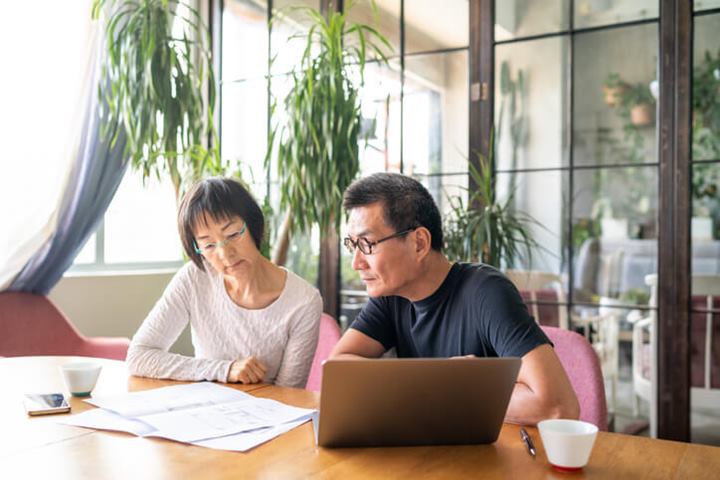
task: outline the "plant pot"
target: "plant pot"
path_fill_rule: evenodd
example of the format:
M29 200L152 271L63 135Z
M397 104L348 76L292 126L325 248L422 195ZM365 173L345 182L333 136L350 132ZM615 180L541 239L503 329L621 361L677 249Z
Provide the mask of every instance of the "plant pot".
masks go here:
M627 90L627 86L621 85L614 87L610 87L603 85L604 100L607 105L613 107L617 105L623 94Z
M641 104L635 106L631 108L630 112L630 116L631 122L634 126L645 126L649 125L653 123L655 114L655 110L652 105L648 104Z

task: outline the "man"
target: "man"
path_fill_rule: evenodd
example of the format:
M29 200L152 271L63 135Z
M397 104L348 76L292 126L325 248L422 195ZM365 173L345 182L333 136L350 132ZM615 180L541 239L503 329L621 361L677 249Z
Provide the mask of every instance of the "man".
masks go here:
M451 264L441 251L443 239L440 214L429 192L417 181L399 174L379 173L356 181L344 193L344 207L349 213L349 235L343 243L353 254L353 269L358 271L371 299L333 350L331 357L357 356L376 359L395 346L398 357L450 357L469 356L490 357L507 356L522 357L522 364L506 415L506 421L532 425L545 418L578 418L579 405L569 381L548 339L530 316L516 289L506 277L490 266L479 264Z

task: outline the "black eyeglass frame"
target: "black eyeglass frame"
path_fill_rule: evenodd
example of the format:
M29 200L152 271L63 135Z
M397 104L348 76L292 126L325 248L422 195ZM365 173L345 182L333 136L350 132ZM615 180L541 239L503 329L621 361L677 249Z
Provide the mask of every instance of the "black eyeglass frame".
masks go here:
M349 237L344 237L343 243L350 254L354 254L356 248L360 250L365 255L371 255L373 252L373 247L385 241L405 235L415 230L420 227L412 227L371 242L366 237L359 237L356 241Z

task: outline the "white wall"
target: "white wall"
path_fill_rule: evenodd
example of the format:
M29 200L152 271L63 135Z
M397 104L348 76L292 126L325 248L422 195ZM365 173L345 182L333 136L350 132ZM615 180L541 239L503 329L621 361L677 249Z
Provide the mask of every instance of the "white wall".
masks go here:
M153 273L117 272L90 275L86 274L72 274L64 277L48 295L83 334L90 336L119 336L131 338L161 294L175 271L166 271ZM187 328L172 348L173 352L189 355L193 354L189 332Z

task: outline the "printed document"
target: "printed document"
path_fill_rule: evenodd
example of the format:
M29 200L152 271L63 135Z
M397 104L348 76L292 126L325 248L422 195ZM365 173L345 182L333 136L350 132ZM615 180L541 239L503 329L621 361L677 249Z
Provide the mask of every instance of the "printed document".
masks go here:
M163 388L108 397L93 398L85 401L101 408L69 417L63 423L82 427L122 431L141 436L158 437L214 448L244 451L271 439L309 420L316 410L293 407L271 399L258 398L243 392L212 383L204 382Z

